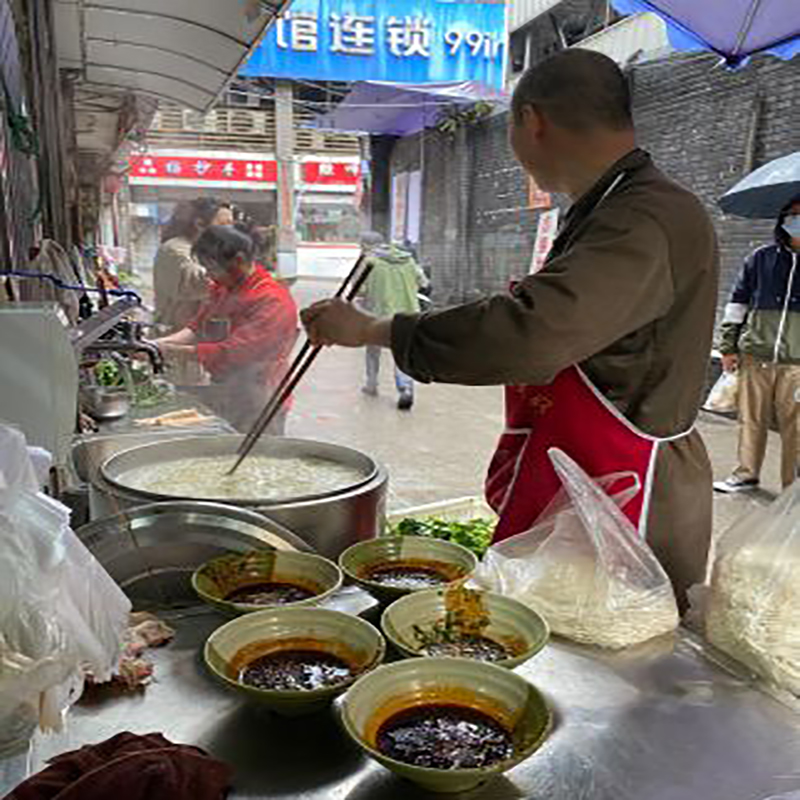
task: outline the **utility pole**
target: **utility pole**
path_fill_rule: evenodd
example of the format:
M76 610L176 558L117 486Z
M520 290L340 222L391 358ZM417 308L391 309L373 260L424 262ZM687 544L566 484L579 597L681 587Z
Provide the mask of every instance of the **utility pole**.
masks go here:
M277 211L278 233L277 241L278 273L284 278L294 278L297 274L297 239L294 216L295 206L295 139L293 105L295 99L292 81L277 80L275 86L276 144L277 178Z

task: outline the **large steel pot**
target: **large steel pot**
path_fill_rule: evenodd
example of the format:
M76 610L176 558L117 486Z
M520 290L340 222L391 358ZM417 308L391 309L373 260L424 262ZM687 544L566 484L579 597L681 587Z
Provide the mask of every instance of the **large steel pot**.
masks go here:
M379 535L384 520L388 476L384 468L367 455L353 449L333 444L304 439L270 438L258 443L253 452L278 456L313 456L332 460L355 468L360 475L351 485L339 491L310 496L271 500L224 500L225 504L255 510L284 525L298 535L320 554L335 558L352 543ZM202 436L169 440L128 449L110 457L93 477L92 517L114 513L124 508L145 503L192 499L142 491L126 485L124 476L132 470L167 461L191 457L234 454L241 440L240 435Z

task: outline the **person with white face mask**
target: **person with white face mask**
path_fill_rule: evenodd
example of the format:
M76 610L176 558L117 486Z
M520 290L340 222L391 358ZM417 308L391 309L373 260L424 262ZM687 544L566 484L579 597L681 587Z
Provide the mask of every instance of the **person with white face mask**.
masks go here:
M740 372L739 415L740 426L738 466L728 479L715 483L715 490L727 493L750 491L758 488L766 450L768 430L772 420L776 420L782 442L782 482L785 489L798 477L800 446L800 415L797 410L800 399L800 197L796 197L784 209L778 219L774 244L760 248L749 256L734 288L721 327L721 351L723 355L723 370Z

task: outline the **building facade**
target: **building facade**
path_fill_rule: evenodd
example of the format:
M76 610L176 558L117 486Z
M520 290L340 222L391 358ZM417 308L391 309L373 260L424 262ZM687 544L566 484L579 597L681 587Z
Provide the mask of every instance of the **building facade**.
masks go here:
M207 193L232 204L245 216L261 225L283 228L286 235L279 246L280 270L286 276L335 277L345 263L350 264L357 250L362 223L360 209L363 182L361 141L356 136L317 130L309 126L314 115L301 86L281 81L282 99L275 94L279 82L261 81L257 87L241 82L205 115L171 104L161 104L148 131L145 148L130 158L128 174L131 228L130 245L132 267L146 276L158 245L160 226L169 218L176 204Z
M671 52L662 25L646 15L614 20L576 42L608 54L624 67L631 83L639 141L668 175L697 194L709 212L719 235L723 269L719 301L720 314L744 258L758 245L772 241L774 224L723 215L715 200L754 168L797 149L800 126L800 71L796 62L757 56L744 68L734 72L720 68L713 54ZM423 169L419 254L431 273L435 296L440 303L457 302L505 289L509 281L529 272L536 240L548 213L568 206L566 198L541 196L514 159L507 142L508 115L500 114L462 131L453 140L431 130L417 136L382 144L389 153L391 175ZM529 9L545 11L521 25L531 43L528 55L534 62L559 48L560 36L550 17L554 14L563 32L586 30L588 15L599 4L586 0L547 3L530 2ZM392 211L384 202L386 218Z

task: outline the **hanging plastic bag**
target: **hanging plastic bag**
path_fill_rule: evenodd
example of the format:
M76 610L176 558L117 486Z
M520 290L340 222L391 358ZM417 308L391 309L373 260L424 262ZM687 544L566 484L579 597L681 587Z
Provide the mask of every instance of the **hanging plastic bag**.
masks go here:
M739 377L738 372L723 372L712 388L703 406L704 410L719 413L734 413L738 412Z
M108 679L118 660L131 603L69 527L69 509L36 490L36 482L23 436L17 431L0 425L0 751L28 737L37 720L43 729L60 729L64 710L81 695L85 667L99 680Z
M636 486L610 496L602 489L618 485L623 475L613 475L594 481L562 451L553 448L550 457L564 488L532 529L490 547L475 577L483 587L517 599L543 615L553 632L582 643L611 648L622 648L674 630L680 620L670 580L652 552L620 510L640 489Z
M14 493L22 490L35 491L39 490L39 485L33 463L30 458L25 438L21 431L14 427L0 424L0 507L3 503L4 493Z
M710 642L776 686L800 696L800 528L800 481L797 481L769 506L755 508L733 524L718 543L707 600L706 619L706 636Z

